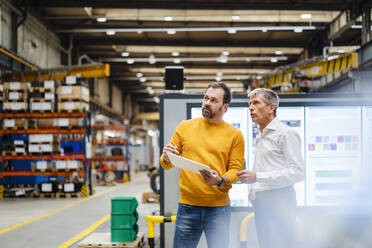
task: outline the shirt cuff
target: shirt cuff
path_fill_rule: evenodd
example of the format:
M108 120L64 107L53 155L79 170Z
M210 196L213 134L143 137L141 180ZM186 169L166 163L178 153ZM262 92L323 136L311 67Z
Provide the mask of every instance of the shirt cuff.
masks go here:
M267 180L267 175L264 175L267 173L263 172L256 172L256 182L264 182L265 180L266 178Z

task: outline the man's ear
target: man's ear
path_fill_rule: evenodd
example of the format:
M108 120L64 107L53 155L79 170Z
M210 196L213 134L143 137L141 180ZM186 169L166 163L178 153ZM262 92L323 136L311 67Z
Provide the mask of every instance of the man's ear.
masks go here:
M228 104L224 104L223 109L224 107L224 111L225 113L228 109L229 104L228 106Z

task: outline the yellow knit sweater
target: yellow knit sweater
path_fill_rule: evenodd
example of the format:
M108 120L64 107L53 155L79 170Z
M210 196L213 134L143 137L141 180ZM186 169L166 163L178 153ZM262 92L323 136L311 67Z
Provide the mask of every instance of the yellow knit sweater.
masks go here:
M236 172L244 169L244 139L242 133L237 129L224 121L218 124L211 124L202 118L195 118L195 119L184 121L178 125L173 135L170 144L177 146L181 156L209 166L213 170L217 171L220 176L227 175L230 181L228 185L221 187L207 185L201 175L181 169L179 180L180 192L180 198L179 203L187 204L195 206L225 206L230 204L228 191L231 187L231 183L238 181ZM161 156L160 160L161 166L165 169L169 169L173 167L172 163L166 164Z

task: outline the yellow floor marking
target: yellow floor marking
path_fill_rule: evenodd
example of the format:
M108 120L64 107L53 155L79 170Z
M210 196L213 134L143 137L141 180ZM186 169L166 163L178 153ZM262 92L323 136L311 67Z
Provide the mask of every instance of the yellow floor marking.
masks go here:
M84 238L84 237L88 235L108 220L110 219L111 215L112 214L109 214L104 217L100 219L100 220L93 224L77 235L63 244L58 247L59 248L67 248ZM136 197L138 201L142 194L143 193L141 193L136 196Z
M90 200L118 189L118 188L122 187L127 184L121 184L109 189L108 189L96 194L72 203L64 207L54 210L51 211L47 213L36 217L26 221L20 223L5 229L0 230L0 234L4 233L24 225L35 221L46 217L57 213L77 205L88 200ZM130 182L133 182L139 180L139 179L135 180Z

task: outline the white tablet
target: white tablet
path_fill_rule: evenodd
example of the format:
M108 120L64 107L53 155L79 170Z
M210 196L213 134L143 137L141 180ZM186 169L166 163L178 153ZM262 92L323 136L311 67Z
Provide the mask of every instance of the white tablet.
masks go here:
M177 167L180 168L193 172L197 174L200 174L199 171L204 169L205 170L211 171L211 168L208 166L191 160L174 154L169 152L167 152L167 154L172 164Z

